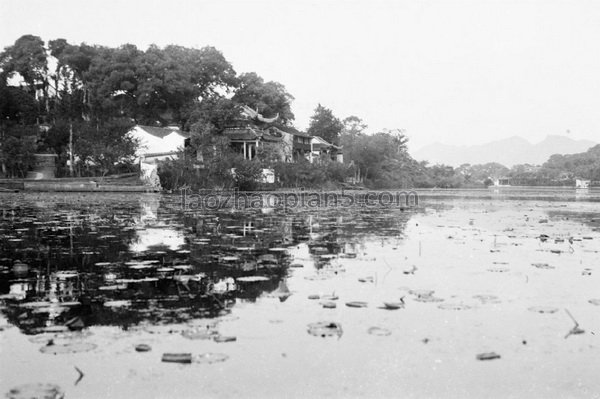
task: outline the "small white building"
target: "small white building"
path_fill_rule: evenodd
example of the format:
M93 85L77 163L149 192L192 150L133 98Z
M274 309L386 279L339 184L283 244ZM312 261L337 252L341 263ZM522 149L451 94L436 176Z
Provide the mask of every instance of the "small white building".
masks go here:
M175 158L179 152L183 149L188 138L188 134L180 131L178 127L156 127L136 125L128 132L132 137L138 140L140 145L136 153L137 157L144 160L147 163L154 163L159 160L163 160L169 158Z
M311 148L309 161L312 163L317 160L324 155L328 156L330 160L338 162L343 163L343 155L341 146L337 146L333 144L328 142L322 138L318 136L311 137L310 146Z
M576 188L579 189L588 189L590 186L591 181L590 180L580 179L576 179Z
M136 157L140 166L140 178L148 185L154 187L160 187L157 171L157 161L176 158L185 146L189 135L180 131L178 127L165 127L167 128L136 125L128 133L139 142L139 146L136 152Z
M510 186L510 179L507 177L498 177L500 178L496 178L492 179L494 187L506 187Z

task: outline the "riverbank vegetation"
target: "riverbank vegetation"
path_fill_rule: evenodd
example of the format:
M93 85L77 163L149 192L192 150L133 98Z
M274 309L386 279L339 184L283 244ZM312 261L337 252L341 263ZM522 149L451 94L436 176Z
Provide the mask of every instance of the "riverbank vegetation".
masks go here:
M265 186L261 182L264 169L274 170L277 187L338 188L348 184L372 188L483 187L498 177L510 177L513 183L532 185L571 184L574 178L600 180L600 146L582 154L553 156L542 166L518 165L510 169L498 164L450 166L432 165L414 160L407 151L407 138L403 129L369 130L366 122L356 116L337 118L334 111L321 104L317 105L307 130L308 135L318 136L343 149L344 162L340 163L324 158L312 163L303 158L291 163L282 162L267 145L260 149L253 160L247 160L232 150L222 134L225 127L240 117L240 106L248 106L268 118L276 117L283 127L293 128L295 118L292 107L293 97L280 82L266 81L256 73L237 73L221 52L211 46L198 49L172 45L162 48L152 45L145 50L126 44L115 48L84 43L72 44L63 39L45 41L34 35L24 35L0 53L0 177L23 178L34 166L34 153L53 153L57 155L57 176L95 176L136 171L135 154L138 144L127 132L136 124L154 126L176 126L191 135L190 144L180 158L163 162L159 169L160 184L168 190L181 187L258 189Z

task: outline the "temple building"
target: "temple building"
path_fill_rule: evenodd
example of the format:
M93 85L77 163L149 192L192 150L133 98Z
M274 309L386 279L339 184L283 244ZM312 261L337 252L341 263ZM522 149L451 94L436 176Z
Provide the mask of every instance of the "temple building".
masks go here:
M272 118L266 118L251 108L243 105L242 112L243 117L232 123L224 129L223 135L228 138L233 149L241 154L247 159L251 160L256 156L257 150L263 146L269 146L278 154L281 161L286 162L292 162L303 158L312 162L320 158L323 154L327 154L332 160L342 162L341 153L341 148L333 145L320 138L311 136L292 127L277 122L278 115Z

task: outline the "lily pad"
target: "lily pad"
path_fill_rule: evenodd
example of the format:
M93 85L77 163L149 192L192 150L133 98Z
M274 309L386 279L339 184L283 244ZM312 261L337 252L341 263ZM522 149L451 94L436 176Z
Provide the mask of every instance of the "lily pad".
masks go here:
M269 278L268 278L264 276L246 276L244 277L240 277L236 279L239 282L258 282L269 281Z
M486 353L483 353L479 354L476 356L477 360L483 361L484 360L491 360L500 359L501 357L500 355L494 352L490 352Z
M55 355L60 354L71 354L75 353L86 352L94 349L98 346L92 343L78 342L71 342L73 343L57 344L47 345L40 348L40 352L47 354L51 354Z
M593 298L595 299L590 299L588 302L591 304L598 306L600 306L600 299L599 299Z
M207 364L212 364L214 363L226 361L229 357L228 355L220 353L204 353L199 355L198 355L193 358L194 363Z
M10 390L5 396L9 399L60 399L64 398L64 392L58 385L45 383L46 384L39 383L35 384L27 384L16 387Z
M331 274L326 273L323 273L319 274L307 276L305 276L304 279L311 281L315 281L326 280L330 279L334 276Z
M343 333L342 328L340 324L336 322L324 321L326 322L322 322L312 323L308 325L308 333L314 336L325 337L341 337Z
M414 300L418 302L431 303L443 302L445 300L444 299L436 297L430 296L418 296L418 297L414 299Z
M323 308L329 309L333 309L337 307L337 304L335 302L329 301L328 302L324 302L321 304Z
M209 329L203 329L202 328L198 329L186 330L182 332L182 336L188 339L195 340L207 339L211 339L218 335L218 331Z
M151 346L147 344L139 344L135 346L135 350L138 352L147 352L151 350Z
M76 271L60 271L55 274L55 277L58 279L67 279L76 277L80 274Z
M103 306L112 308L125 307L131 306L132 302L129 300L114 300L112 301L108 301L104 302Z
M489 272L500 273L508 272L509 270L508 268L498 267L492 267L494 268L489 268L487 269Z
M238 339L234 336L229 336L217 335L215 336L214 336L213 340L218 343L233 342L234 342Z
M192 355L189 353L164 353L162 357L162 362L173 363L179 363L188 364L192 362Z
M391 335L391 331L387 329L379 327L370 327L367 332L371 335L382 336L387 336Z
M531 265L537 268L542 269L554 269L555 267L550 265L546 263L532 263Z
M368 306L368 304L367 302L359 301L352 301L346 303L346 306L356 308L363 308Z
M488 303L500 303L500 301L497 296L481 294L482 295L474 295L473 298L476 299L480 300L481 302L485 304Z
M471 308L470 306L463 304L454 304L449 303L445 304L442 304L437 307L444 310L466 310Z
M415 290L409 290L409 294L421 297L422 296L431 296L433 295L435 291L434 290L430 290L419 289Z
M545 314L549 314L556 313L558 310L558 308L545 306L536 306L528 308L528 310L533 312Z
M391 310L395 310L400 309L405 307L405 306L404 302L384 302L384 305L386 309Z

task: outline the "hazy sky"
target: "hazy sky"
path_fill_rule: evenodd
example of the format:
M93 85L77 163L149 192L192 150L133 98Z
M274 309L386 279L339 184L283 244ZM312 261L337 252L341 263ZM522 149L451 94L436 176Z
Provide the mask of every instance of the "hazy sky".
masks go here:
M254 0L149 0L143 1L91 0L0 0L0 47L10 45L23 34L35 34L46 40L64 38L71 42L115 46L130 42L145 50L150 43L201 47L210 45L220 49L238 73L254 71L264 78L282 83L295 98L293 109L298 127L305 129L318 102L329 108L340 118L355 114L365 120L371 131L384 128L405 128L414 149L433 142L473 144L519 135L536 143L549 134L568 134L571 138L600 140L600 0L528 1L441 0L435 1L320 0L316 1Z

